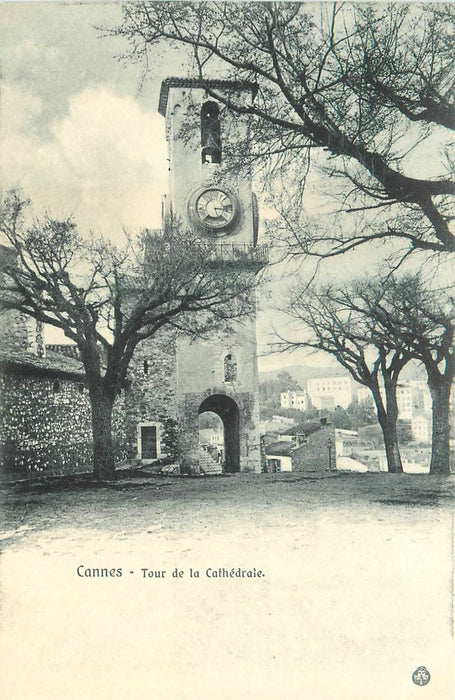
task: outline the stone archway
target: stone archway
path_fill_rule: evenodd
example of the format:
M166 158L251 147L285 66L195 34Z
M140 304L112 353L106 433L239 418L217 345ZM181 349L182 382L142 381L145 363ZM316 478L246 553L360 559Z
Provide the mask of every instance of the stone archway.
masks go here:
M206 398L201 404L198 411L199 415L207 411L213 412L221 418L224 428L224 443L225 465L225 471L231 473L240 471L240 435L239 424L240 420L238 404L228 396L220 394L215 394Z

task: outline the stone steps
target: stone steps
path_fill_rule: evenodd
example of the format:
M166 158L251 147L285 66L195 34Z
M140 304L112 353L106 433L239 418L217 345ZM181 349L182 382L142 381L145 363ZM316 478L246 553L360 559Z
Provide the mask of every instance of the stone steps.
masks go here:
M206 474L222 474L222 465L217 462L210 454L203 449L204 448L199 447L197 451L191 457L200 472Z

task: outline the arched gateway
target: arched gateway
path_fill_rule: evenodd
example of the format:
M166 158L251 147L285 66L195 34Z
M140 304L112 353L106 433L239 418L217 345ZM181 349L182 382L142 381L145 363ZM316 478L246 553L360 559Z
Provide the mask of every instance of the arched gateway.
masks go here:
M225 395L219 394L208 396L200 405L198 414L209 412L217 414L223 422L224 432L224 468L226 472L232 473L240 470L240 450L239 409L237 403L231 398Z

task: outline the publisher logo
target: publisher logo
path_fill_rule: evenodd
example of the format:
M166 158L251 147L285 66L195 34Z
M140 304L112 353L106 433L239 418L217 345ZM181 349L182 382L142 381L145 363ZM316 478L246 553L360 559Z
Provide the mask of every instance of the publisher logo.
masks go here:
M429 683L431 677L429 671L424 666L420 666L412 673L412 680L416 685L423 686Z

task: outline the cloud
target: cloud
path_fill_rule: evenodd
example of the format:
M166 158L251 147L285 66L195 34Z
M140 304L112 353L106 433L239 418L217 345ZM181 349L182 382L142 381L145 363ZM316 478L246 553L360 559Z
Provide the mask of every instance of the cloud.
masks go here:
M167 165L163 118L151 111L144 111L132 97L118 94L111 88L103 85L83 90L70 98L66 114L51 123L47 137L43 138L41 130L35 128L45 107L40 99L15 85L8 85L3 92L2 107L1 166L3 187L21 186L39 210L47 210L56 217L72 214L81 227L98 231L115 239L121 234L122 226L131 229L160 226L161 196L167 189Z

